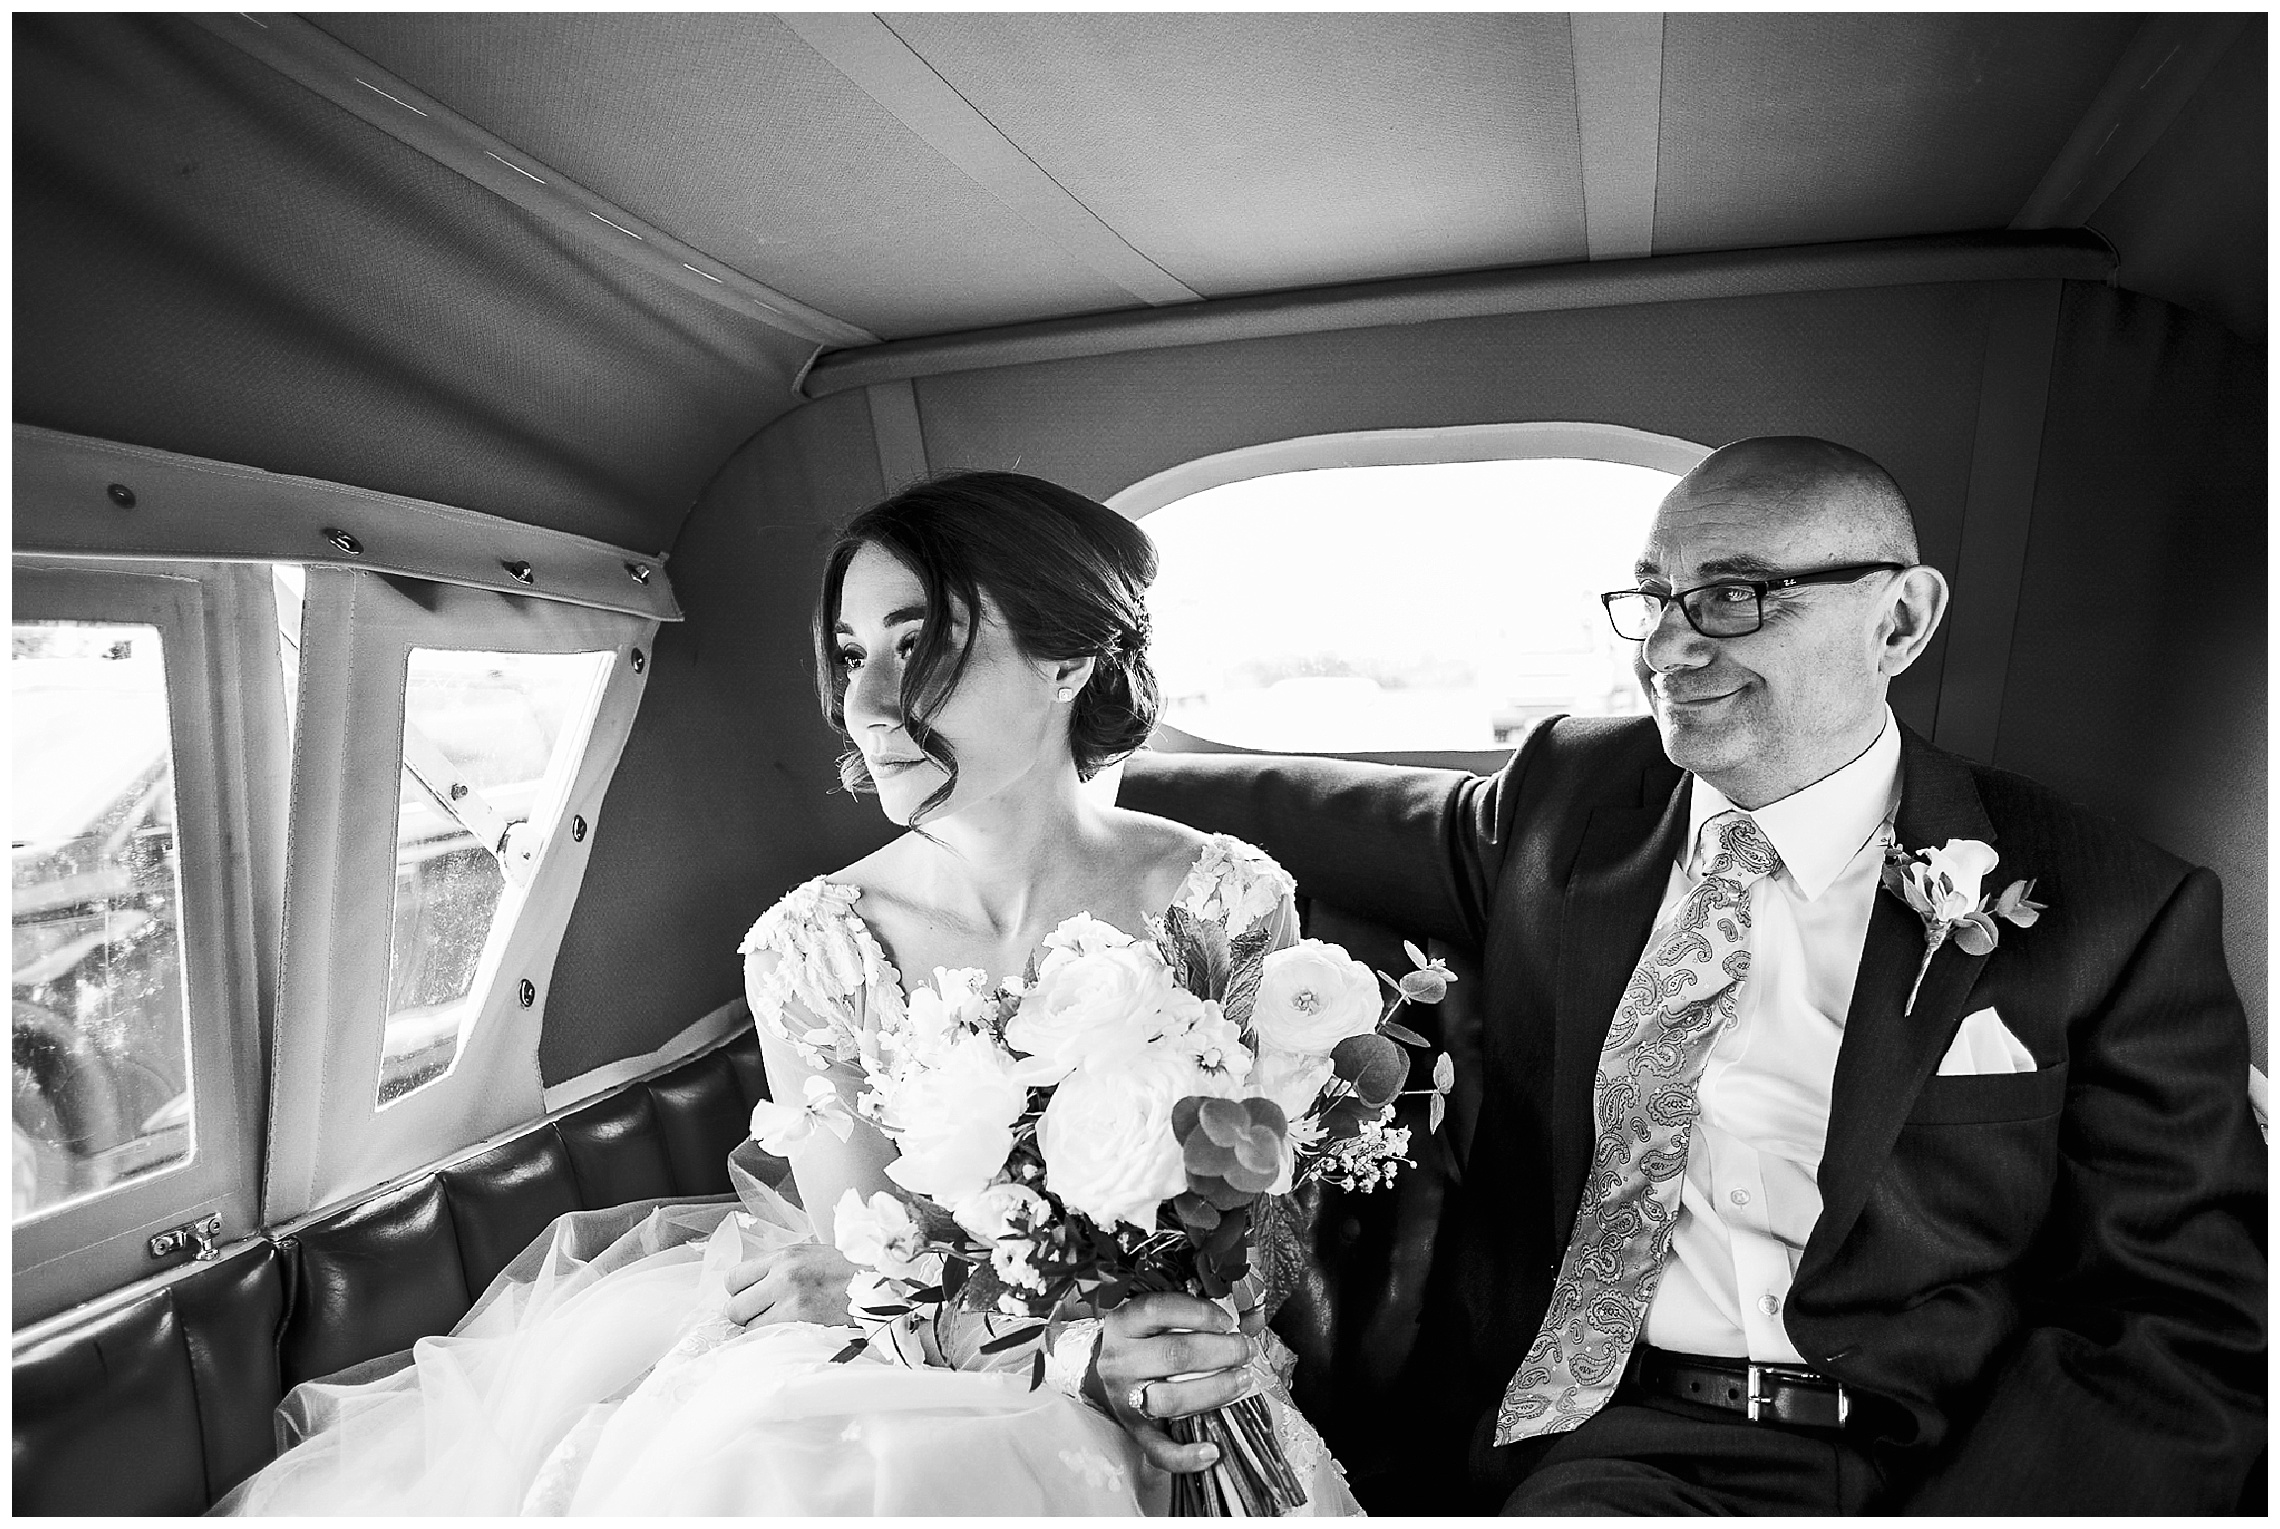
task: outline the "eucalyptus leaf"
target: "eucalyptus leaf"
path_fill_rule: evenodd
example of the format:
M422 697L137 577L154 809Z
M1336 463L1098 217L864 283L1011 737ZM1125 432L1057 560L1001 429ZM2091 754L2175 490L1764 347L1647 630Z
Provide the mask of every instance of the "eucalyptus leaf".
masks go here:
M1443 1053L1437 1057L1432 1070L1432 1078L1434 1089L1444 1093L1453 1087L1455 1076L1453 1060L1449 1054Z
M860 1338L851 1342L834 1354L829 1362L835 1364L842 1364L850 1361L869 1347L869 1338Z
M1423 1036L1412 1029L1389 1019L1381 1024L1379 1033L1403 1044L1419 1048L1427 1048L1432 1044Z
M1443 1122L1446 1111L1446 1095L1436 1092L1428 1098L1428 1134L1438 1132Z

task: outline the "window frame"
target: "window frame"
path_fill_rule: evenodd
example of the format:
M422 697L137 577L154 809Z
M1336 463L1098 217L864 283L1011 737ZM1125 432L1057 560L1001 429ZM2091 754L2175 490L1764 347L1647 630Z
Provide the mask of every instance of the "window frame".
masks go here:
M219 1215L223 1245L255 1235L274 923L273 824L282 820L283 696L265 567L16 556L14 568L14 619L150 624L160 633L167 688L180 908L178 919L194 1148L187 1162L53 1208L12 1227L12 1325L17 1328L181 1262L149 1250L156 1232Z
M292 808L286 852L284 940L262 1220L274 1227L361 1197L380 1184L545 1115L538 1055L553 967L596 835L604 798L644 689L658 622L628 613L456 585L380 577L362 571L311 566L304 591ZM550 834L478 1012L450 1072L383 1105L377 1100L388 1002L407 659L414 648L537 653L606 651L614 653L562 813L585 818L588 832ZM519 1001L522 981L532 984L532 1004Z
M1328 469L1576 458L1649 468L1683 476L1715 449L1707 445L1622 424L1588 421L1519 421L1332 433L1265 442L1199 457L1156 472L1107 497L1105 505L1135 521L1208 490L1257 478ZM1510 758L1510 747L1474 750L1301 751L1308 754L1376 763L1454 768L1487 775ZM1149 746L1158 752L1257 754L1276 752L1202 737L1161 721L1150 735Z

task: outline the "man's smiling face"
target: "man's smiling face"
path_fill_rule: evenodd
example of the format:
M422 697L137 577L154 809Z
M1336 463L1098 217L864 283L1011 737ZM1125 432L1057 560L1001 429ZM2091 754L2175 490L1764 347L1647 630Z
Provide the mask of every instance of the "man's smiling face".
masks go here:
M1812 585L1765 596L1763 627L1748 635L1713 639L1696 632L1676 604L1665 607L1660 623L1639 646L1634 664L1672 762L1703 778L1745 807L1761 806L1813 783L1863 752L1881 729L1887 680L1885 639L1896 575L1875 572L1854 583ZM1724 579L1758 579L1894 557L1876 521L1848 512L1840 494L1716 468L1715 459L1673 488L1658 510L1636 572L1640 588L1667 595Z

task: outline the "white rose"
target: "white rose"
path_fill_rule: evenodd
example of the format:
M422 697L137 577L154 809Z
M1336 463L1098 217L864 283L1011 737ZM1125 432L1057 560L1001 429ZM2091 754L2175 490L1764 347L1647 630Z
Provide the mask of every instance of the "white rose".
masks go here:
M1927 902L1929 915L1942 923L1958 920L1975 911L1981 900L1981 881L1996 865L1999 857L1990 845L1977 840L1951 839L1944 845L1923 850L1921 869L1911 865L1910 874ZM1943 874L1949 885L1941 886Z
M895 1140L900 1156L885 1168L888 1178L944 1207L974 1194L999 1174L1013 1146L1012 1124L1027 1105L1027 1086L1015 1075L1014 1062L989 1036L963 1031L952 1037L935 1064L899 1078L887 1102L883 1124Z
M1162 1028L1161 1011L1176 991L1168 969L1152 945L1128 944L1089 951L1044 969L1005 1030L1006 1045L1034 1059L1022 1074L1032 1084L1052 1084L1089 1059L1121 1055L1146 1045Z
M1261 1052L1275 1050L1327 1056L1343 1038L1374 1032L1382 1014L1377 980L1368 968L1335 945L1310 938L1266 956L1251 1018Z
M1170 1125L1173 1107L1184 1096L1225 1091L1208 1085L1191 1058L1173 1046L1148 1046L1105 1066L1082 1066L1057 1088L1039 1121L1037 1141L1046 1168L1045 1185L1061 1201L1105 1228L1121 1221L1145 1231L1154 1227L1158 1205L1186 1188L1183 1154Z
M1093 917L1088 913L1080 913L1062 922L1046 937L1039 963L1040 979L1077 957L1098 951L1128 947L1136 943L1133 937L1111 924Z
M864 1203L855 1190L849 1188L833 1210L834 1243L851 1260L887 1279L931 1284L931 1276L939 1272L940 1256L927 1253L923 1233L908 1208L892 1195L881 1190Z

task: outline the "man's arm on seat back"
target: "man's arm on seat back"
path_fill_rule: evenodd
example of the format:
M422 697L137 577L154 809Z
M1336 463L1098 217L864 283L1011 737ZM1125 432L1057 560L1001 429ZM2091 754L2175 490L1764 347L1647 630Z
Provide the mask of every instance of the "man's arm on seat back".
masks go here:
M1293 875L1302 891L1405 933L1449 939L1478 950L1484 938L1488 905L1506 853L1519 786L1552 724L1533 727L1502 771L1485 778L1459 771L1392 767L1316 757L1218 754L1137 754L1127 764L1118 804L1242 838L1265 849Z
M2224 963L2216 878L2198 869L2187 876L2147 932L2106 1008L2086 1024L2071 1057L2051 1232L2065 1242L2044 1289L2025 1291L2031 1325L1990 1379L1987 1403L1904 1510L1910 1513L2220 1513L2234 1511L2245 1469L2263 1447L2266 1288L2264 1155L2244 1096L2249 1064L2244 1014Z

